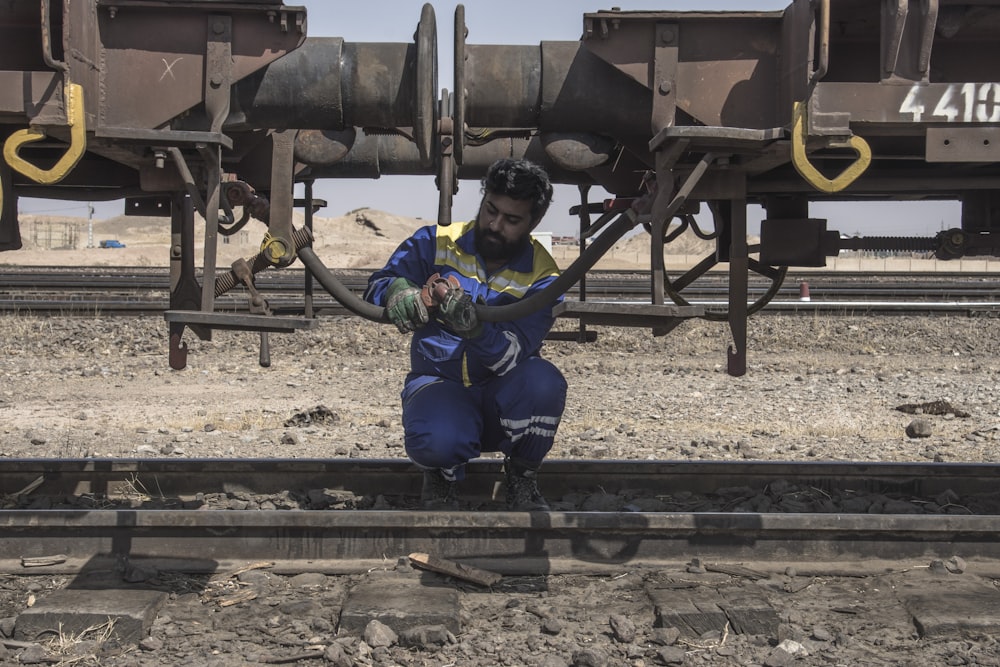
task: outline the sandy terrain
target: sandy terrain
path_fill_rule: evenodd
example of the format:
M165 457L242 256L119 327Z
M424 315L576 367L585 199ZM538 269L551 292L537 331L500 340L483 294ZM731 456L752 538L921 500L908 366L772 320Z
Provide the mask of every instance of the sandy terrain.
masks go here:
M1000 664L1000 650L993 636L920 637L895 591L928 584L925 562L874 577L781 573L759 580L689 570L685 563L658 571L628 567L608 576L556 575L508 577L488 592L439 576L419 580L457 591L462 623L456 634L433 628L414 638L371 625L360 636L338 629L338 616L352 588L377 577L422 577L389 553L385 572L339 577L312 572L292 578L257 569L232 578L222 590L180 573L146 573L146 584L170 594L141 647L121 647L92 633L63 643L49 640L0 647L0 664L50 663L142 667L185 664L225 667L271 664L399 667L504 665L532 667L651 666ZM737 379L724 374L727 333L722 325L691 321L662 339L640 330L599 327L595 343L548 341L544 351L566 374L570 394L552 458L698 460L994 461L1000 432L1000 320L959 317L804 317L768 315L750 319L749 374ZM160 317L38 318L10 313L0 318L0 457L240 457L403 458L398 394L407 365L406 339L393 328L354 318L324 318L317 330L271 336L271 367L257 365L257 335L219 331L210 342L185 335L190 351L186 370L168 370L166 325ZM759 596L775 607L777 628L761 635L711 631L696 637L658 623L648 591L690 591ZM0 256L7 264L167 265L162 221L121 220L96 226L95 239L119 238L126 249L43 250L36 247ZM416 221L365 214L323 221L317 228L320 254L333 266L378 266ZM0 635L8 636L16 617L35 599L74 582L66 576L7 577L0 591ZM951 413L912 415L899 406L936 401L949 402ZM290 419L323 406L331 417L322 424L297 425ZM253 254L250 239L223 247L223 256ZM230 590L250 593L242 603L222 606ZM971 575L951 579L976 582L988 592L996 587ZM923 422L919 436L907 432L917 419Z
M121 216L106 220L94 220L91 233L86 219L26 215L20 220L24 246L21 250L0 253L0 265L55 266L169 266L170 223L168 218ZM400 216L372 209L361 209L336 217L317 217L314 221L314 249L330 268L376 268L382 266L396 246L411 233L429 221ZM648 265L649 242L647 234L640 229L620 241L597 265L597 269L625 269ZM246 228L228 239L220 237L217 265L226 267L239 257L249 257L256 253L265 230L262 224L252 221ZM671 245L674 253L702 256L709 252L709 245L691 236L682 237ZM556 243L552 254L563 269L569 265L579 252L577 245ZM203 223L196 223L196 264L201 265L203 252ZM100 241L114 239L126 244L124 248L100 248ZM297 229L304 224L301 214L296 214L294 225Z

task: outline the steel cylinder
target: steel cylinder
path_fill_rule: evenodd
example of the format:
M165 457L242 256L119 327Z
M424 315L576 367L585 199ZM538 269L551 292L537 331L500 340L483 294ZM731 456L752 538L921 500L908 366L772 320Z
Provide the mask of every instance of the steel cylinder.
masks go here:
M408 43L349 43L340 38L307 38L302 46L235 85L232 122L249 127L343 130L349 127L409 127L413 125L416 108L416 46Z
M538 46L496 45L467 45L465 66L466 98L466 123L471 127L511 127L524 128L537 126L541 102L541 53Z
M401 135L368 135L358 134L350 151L335 163L313 165L303 177L314 179L337 178L377 178L390 175L431 175L436 171L422 164L417 146L408 138ZM556 182L576 184L592 182L587 174L566 169L553 160L547 153L543 139L536 136L531 138L500 138L481 145L466 146L466 158L455 174L461 180L481 180L490 164L499 159L509 157L525 158L542 165Z
M544 42L536 46L466 45L466 123L472 128L537 128L541 131L566 132L590 132L618 138L648 136L652 101L651 91L589 51L579 42Z

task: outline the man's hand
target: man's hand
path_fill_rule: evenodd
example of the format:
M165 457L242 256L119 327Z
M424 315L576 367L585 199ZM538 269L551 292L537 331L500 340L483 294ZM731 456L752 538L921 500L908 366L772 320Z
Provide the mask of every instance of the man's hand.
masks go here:
M421 299L420 290L415 284L404 278L400 277L393 280L390 284L387 291L387 314L389 319L398 329L402 333L412 332L422 327L428 323L429 317L427 309Z
M470 295L464 292L461 287L451 288L445 295L438 306L437 318L442 324L456 334L464 338L476 338L482 333L483 327L476 314L475 306Z

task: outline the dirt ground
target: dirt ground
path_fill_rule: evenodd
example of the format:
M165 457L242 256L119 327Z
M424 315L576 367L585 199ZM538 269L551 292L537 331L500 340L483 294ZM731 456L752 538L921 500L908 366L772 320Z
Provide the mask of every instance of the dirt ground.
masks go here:
M170 593L142 646L116 647L114 641L33 642L0 650L0 665L71 658L78 664L146 666L193 663L222 666L266 664L416 666L517 665L545 667L604 665L1000 665L1000 648L992 634L921 636L900 592L920 585L929 563L894 564L892 573L852 577L778 572L762 579L693 571L680 562L677 567L653 571L623 567L616 574L508 577L490 591L434 574L432 582L459 591L461 625L457 632L425 627L415 637L373 626L360 636L338 630L338 615L354 587L380 574L296 578L257 571L232 578L234 590L249 590L256 598L222 608L202 580L157 572L148 583ZM970 461L994 461L1000 419L996 319L895 317L881 318L763 316L752 319L748 375L736 379L724 374L726 335L717 325L690 322L663 339L638 330L599 328L596 343L548 342L544 350L569 379L568 403L553 458ZM406 367L406 339L393 329L352 318L328 319L316 330L272 337L272 367L258 366L255 335L219 331L210 343L191 338L188 369L173 372L166 365L166 325L157 318L69 319L10 315L0 318L0 453L5 457L403 457L398 393ZM656 612L664 590L692 595L763 599L775 611L776 625L761 634L738 633L730 627L684 632ZM48 589L69 583L58 577L0 578L0 633L8 636L18 612ZM337 417L323 424L285 427L288 418L321 405ZM915 415L896 409L905 404L947 401L952 413ZM947 576L996 595L996 583L971 573ZM404 577L419 576L396 563L390 555L385 570ZM917 418L926 422L919 438L906 429Z
M647 331L598 327L596 343L548 341L544 352L566 375L570 394L552 458L951 461L994 461L1000 420L997 320L958 317L822 318L769 315L751 319L747 375L736 379L725 373L726 332L722 325L691 321L664 338L653 338ZM258 366L258 337L252 333L219 331L206 343L187 333L188 368L174 372L167 366L167 327L158 317L61 319L10 315L0 318L0 454L11 457L151 456L222 457L403 457L398 395L408 364L407 339L390 327L352 318L325 318L316 330L271 336L271 367ZM944 400L968 416L907 414L898 406ZM337 417L323 423L285 428L289 418L322 405ZM929 431L911 438L905 429L919 419ZM576 325L561 321L558 328L571 332Z
M1000 647L995 636L979 630L962 635L937 625L915 627L910 611L930 596L974 592L985 600L1000 596L994 584L969 574L933 575L924 566L876 575L848 577L789 571L759 578L698 571L683 565L654 571L624 568L614 574L507 577L489 589L417 570L404 562L362 575L340 576L306 573L293 576L277 576L262 565L242 573L207 579L159 572L144 585L163 592L166 598L148 634L136 643L118 643L113 629L96 623L89 631L0 643L0 665L44 664L144 667L191 664L220 667L292 664L301 666L464 667L495 665L533 667L762 666L829 666L1000 665ZM348 633L338 629L342 611L357 591L375 586L451 591L457 601L457 613L440 622L404 629L388 613ZM65 578L23 577L0 582L0 628L9 632L24 605L70 583ZM754 611L735 625L705 600ZM706 613L691 615L693 601L700 601Z
M967 584L993 601L998 585L971 572L932 575L926 563L899 564L880 574L777 571L763 577L702 571L688 561L657 571L627 568L599 575L567 574L506 578L490 590L413 569L392 554L383 571L347 576L315 574L280 576L263 567L224 579L225 587L174 573L148 573L144 584L167 592L167 600L142 644L119 647L98 628L87 634L19 643L10 639L16 616L48 591L72 583L62 576L0 577L0 664L83 664L143 667L190 664L224 667L261 664L415 666L523 665L527 667L689 665L1000 665L1000 647L991 632L927 634L919 629L908 611L908 592ZM722 325L691 321L662 339L641 330L598 327L594 343L549 341L543 351L567 376L570 396L552 458L709 460L994 461L1000 430L998 319L955 317L806 317L763 315L750 320L748 374L736 379L724 373L728 337ZM406 338L390 328L353 318L327 318L317 330L271 336L271 367L258 366L257 335L220 331L208 342L186 333L188 368L174 372L167 366L167 328L160 317L63 319L12 314L0 317L0 457L403 457L398 393L407 367ZM372 624L359 635L340 631L338 617L355 586L379 577L415 578L457 591L461 613L458 632L436 627L413 633L392 633ZM662 613L699 594L765 601L761 617L777 619L759 633L738 632L732 625L695 632ZM290 417L321 405L336 417L321 424L285 426ZM911 414L899 406L944 401L954 409L937 414ZM222 604L237 592L247 592L245 601Z

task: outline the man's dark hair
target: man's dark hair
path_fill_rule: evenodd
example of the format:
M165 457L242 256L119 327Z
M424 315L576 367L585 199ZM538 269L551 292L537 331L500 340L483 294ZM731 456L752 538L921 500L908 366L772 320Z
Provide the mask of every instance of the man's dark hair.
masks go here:
M482 194L489 193L504 195L516 200L528 200L532 202L531 208L532 224L537 223L546 213L553 197L553 188L545 170L533 163L526 160L502 159L492 163L482 181Z

